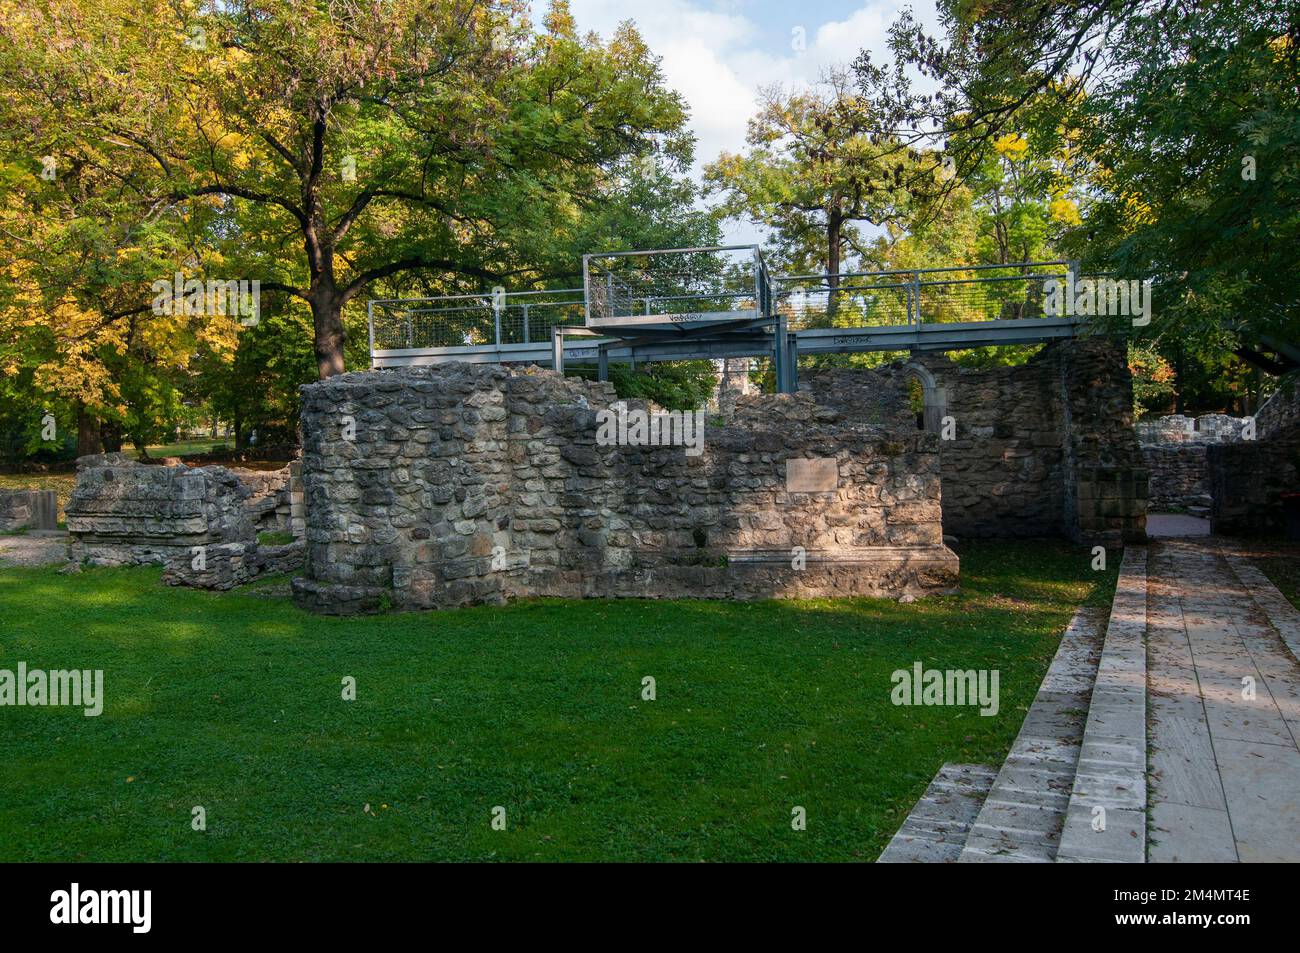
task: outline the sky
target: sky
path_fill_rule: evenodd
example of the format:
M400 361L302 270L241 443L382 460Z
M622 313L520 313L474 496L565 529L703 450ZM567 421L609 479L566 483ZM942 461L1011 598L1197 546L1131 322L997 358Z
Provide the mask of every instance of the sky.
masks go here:
M739 152L745 149L746 123L755 110L757 89L777 82L789 88L816 82L828 66L850 64L862 48L870 49L876 62L888 62L887 30L900 11L910 6L915 17L933 32L938 21L933 0L655 0L570 0L571 11L581 32L593 30L607 39L622 20L633 19L651 50L660 57L667 85L683 95L690 108L690 125L697 138L694 177L698 182L704 165L716 159L722 151ZM752 242L759 237L752 228L738 223L727 228L727 241Z

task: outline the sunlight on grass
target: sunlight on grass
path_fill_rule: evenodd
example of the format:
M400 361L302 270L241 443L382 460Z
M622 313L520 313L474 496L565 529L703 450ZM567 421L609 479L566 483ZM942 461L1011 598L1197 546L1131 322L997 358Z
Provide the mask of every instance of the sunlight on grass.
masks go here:
M105 670L106 714L92 719L60 709L22 709L0 736L0 860L340 860L345 859L870 860L880 851L942 762L998 763L1016 733L1073 609L1082 598L1105 598L1115 574L1090 572L1086 552L1060 544L1007 543L970 548L961 594L906 604L877 599L760 602L526 600L506 606L345 619L311 616L290 604L284 578L242 591L211 593L160 586L157 568L96 570L65 577L50 569L0 570L0 662ZM1000 670L1002 701L997 717L979 717L973 709L896 707L890 703L891 673L918 661L933 666ZM209 806L209 830L192 837L185 819L194 802ZM813 821L796 837L788 827L791 804L804 805ZM491 831L487 813L497 803L509 807L509 831ZM341 699L342 677L356 678L356 701ZM642 678L656 678L656 699L642 698Z

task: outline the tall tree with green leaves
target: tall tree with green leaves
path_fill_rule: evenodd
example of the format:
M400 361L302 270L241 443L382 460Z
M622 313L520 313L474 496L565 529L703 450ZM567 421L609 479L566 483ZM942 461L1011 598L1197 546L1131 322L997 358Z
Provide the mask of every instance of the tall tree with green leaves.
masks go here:
M1293 4L1170 3L1154 0L1008 0L974 3L944 0L945 36L929 36L911 17L901 17L890 33L895 62L878 66L865 52L855 64L860 87L879 107L883 129L910 143L944 133L954 147L959 178L969 175L999 138L1013 132L1072 130L1074 175L1090 183L1080 222L1062 241L1088 267L1154 280L1157 312L1150 333L1217 347L1225 330L1235 352L1276 373L1300 363L1300 262L1291 251L1300 233L1300 8ZM919 94L909 80L906 67L918 69L938 85L938 94Z
M131 78L139 97L154 110L83 115L77 127L83 138L98 142L111 163L152 163L158 201L185 214L210 207L221 222L208 238L230 277L261 280L261 291L287 294L310 308L318 374L323 377L344 369L345 309L373 283L416 271L480 285L540 283L577 267L556 260L546 234L571 232L607 198L618 162L636 154L690 155L681 100L664 87L657 63L630 25L621 28L609 43L578 35L566 6L557 0L538 32L527 22L521 0L348 0L307 4L291 0L239 0L149 7L117 24L148 52ZM64 58L30 44L14 95L39 100L46 86L69 90L58 102L43 103L53 123L65 120L105 77L93 67L104 24L65 17L70 0L36 6L30 32L64 36L79 56ZM181 117L167 124L149 121L157 110Z
M81 453L119 447L124 432L153 433L176 403L175 381L199 348L231 349L238 328L233 318L153 308L152 282L184 268L201 268L199 246L215 218L212 206L177 208L165 199L166 185L153 158L124 142L129 129L146 130L159 141L178 136L185 117L161 98L160 62L147 34L134 29L135 17L150 22L173 16L169 7L114 0L93 3L21 4L0 0L0 309L0 355L7 387L21 388L30 405L59 417L59 428L75 427Z
M903 185L912 157L875 131L879 124L869 102L854 90L848 73L834 70L820 87L788 93L774 87L764 91L758 113L749 122L745 155L724 154L705 169L706 190L721 197L719 213L744 218L771 229L776 259L786 270L825 273L831 289L838 288L840 271L857 267L868 254L869 237L862 228L901 220L908 205Z

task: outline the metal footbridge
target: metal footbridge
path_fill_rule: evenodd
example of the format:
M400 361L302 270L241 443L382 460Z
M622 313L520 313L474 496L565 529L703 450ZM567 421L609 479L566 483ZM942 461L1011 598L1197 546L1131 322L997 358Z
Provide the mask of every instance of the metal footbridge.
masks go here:
M794 391L798 355L874 351L943 351L993 345L1028 344L1075 336L1081 325L1079 317L1050 314L1044 307L1047 281L1078 277L1077 265L1063 260L824 275L771 275L758 245L585 254L582 288L512 291L499 287L488 292L415 299L375 299L368 303L371 362L374 369L458 361L564 367L570 364L596 364L600 380L607 377L609 364L691 359L772 357L780 391Z

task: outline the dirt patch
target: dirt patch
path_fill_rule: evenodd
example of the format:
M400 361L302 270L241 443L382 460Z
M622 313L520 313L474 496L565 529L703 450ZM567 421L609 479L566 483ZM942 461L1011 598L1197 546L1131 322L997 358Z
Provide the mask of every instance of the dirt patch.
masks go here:
M67 539L66 535L50 536L24 534L11 536L0 536L0 567L13 566L39 566L64 564L67 559Z

